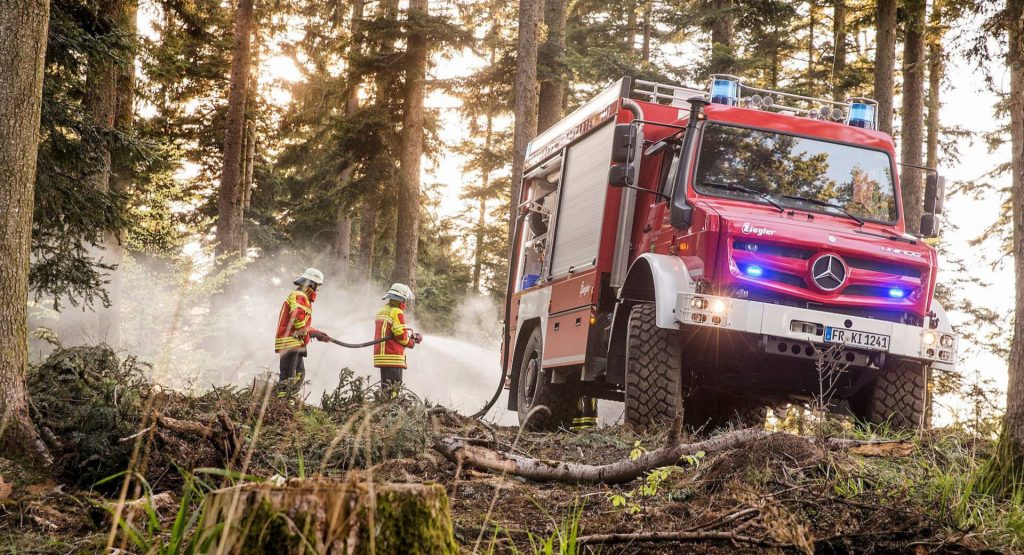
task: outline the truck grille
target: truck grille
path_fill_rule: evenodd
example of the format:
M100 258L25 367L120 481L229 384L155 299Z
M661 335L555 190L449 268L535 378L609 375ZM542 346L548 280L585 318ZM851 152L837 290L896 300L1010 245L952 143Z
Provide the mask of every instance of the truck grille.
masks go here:
M813 285L805 263L818 255L820 251L801 247L787 246L746 239L735 239L732 244L733 248L732 257L741 274L752 275L747 270L753 265L758 267L757 281L761 283L775 283L821 295L821 291ZM888 261L871 259L861 256L847 256L838 254L849 268L861 272L857 278L853 276L834 292L841 297L856 297L892 301L892 288L901 288L900 299L908 297L913 290L922 287L922 272L920 268Z

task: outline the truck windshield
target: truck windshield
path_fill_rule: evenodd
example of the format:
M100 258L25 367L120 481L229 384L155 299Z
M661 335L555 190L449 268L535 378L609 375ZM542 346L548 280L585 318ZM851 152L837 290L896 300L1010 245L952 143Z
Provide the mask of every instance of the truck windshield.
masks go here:
M897 218L894 189L890 160L887 154L880 151L766 131L710 123L704 129L694 188L700 193L756 200L755 191L771 197L777 202L797 209L842 214L839 210L828 207L825 203L841 207L852 216L892 224ZM737 186L725 189L722 184Z

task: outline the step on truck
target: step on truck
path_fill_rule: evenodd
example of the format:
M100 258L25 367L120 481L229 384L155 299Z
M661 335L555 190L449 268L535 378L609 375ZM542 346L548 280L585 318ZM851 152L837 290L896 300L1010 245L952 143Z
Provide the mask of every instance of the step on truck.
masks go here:
M518 411L521 424L536 430L567 429L585 398L625 401L625 422L642 428L680 416L691 428L762 424L769 408L812 402L866 422L913 430L925 424L928 376L934 370L955 371L958 339L935 295L937 252L923 240L938 234L945 182L934 170L916 168L926 176L919 236L907 234L893 139L877 129L876 103L863 97L837 102L747 86L734 76L714 75L707 91L622 78L533 140L528 147L515 220L501 357L509 389L508 408Z

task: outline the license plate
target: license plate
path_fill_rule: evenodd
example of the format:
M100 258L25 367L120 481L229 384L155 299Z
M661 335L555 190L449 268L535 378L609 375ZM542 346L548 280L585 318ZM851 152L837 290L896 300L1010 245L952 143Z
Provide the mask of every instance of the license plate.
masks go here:
M850 346L859 347L874 350L888 351L890 347L890 336L841 328L825 327L824 334L825 342L832 343L838 343Z

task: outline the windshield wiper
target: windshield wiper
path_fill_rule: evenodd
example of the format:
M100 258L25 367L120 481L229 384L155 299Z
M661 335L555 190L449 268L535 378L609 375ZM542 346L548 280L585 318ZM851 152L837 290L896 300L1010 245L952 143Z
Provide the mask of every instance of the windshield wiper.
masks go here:
M854 220L861 226L865 226L865 221L841 206L822 200L812 198L808 198L792 195L782 195L783 198L791 199L806 202L817 205L834 209Z
M753 195L765 201L774 207L780 212L784 212L786 209L770 197L767 193L739 185L721 183L705 180L700 182L701 184L715 188L724 190L741 192Z

